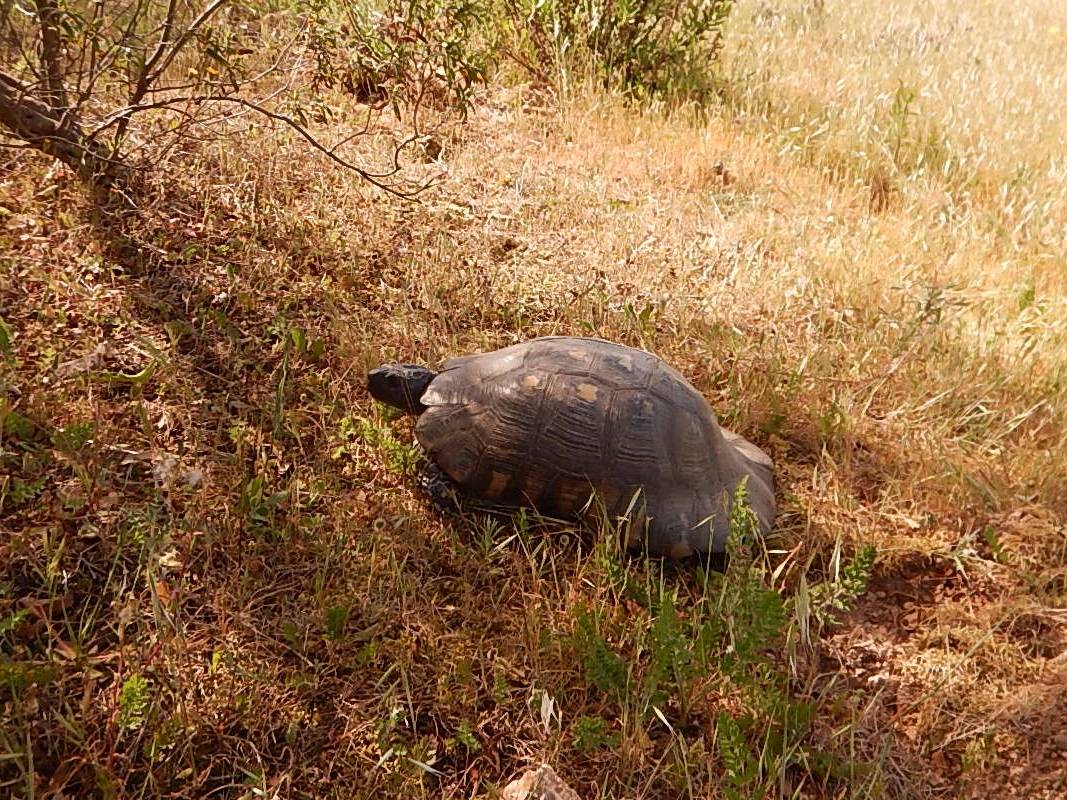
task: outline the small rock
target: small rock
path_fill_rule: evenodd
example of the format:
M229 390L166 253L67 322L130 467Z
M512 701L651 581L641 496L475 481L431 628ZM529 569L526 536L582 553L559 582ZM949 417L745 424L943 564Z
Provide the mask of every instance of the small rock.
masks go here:
M521 776L507 785L501 796L502 800L580 800L579 795L564 782L549 765L543 764L536 769L528 770Z
M56 367L56 377L62 380L95 370L103 367L108 359L114 356L114 348L110 342L105 341L97 344L92 352L84 356L61 363Z

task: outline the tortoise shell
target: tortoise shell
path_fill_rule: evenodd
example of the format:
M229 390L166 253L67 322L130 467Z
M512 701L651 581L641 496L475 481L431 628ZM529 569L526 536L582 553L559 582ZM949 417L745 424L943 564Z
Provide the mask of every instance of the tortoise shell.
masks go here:
M547 515L573 518L598 505L613 517L628 512L637 493L648 522L645 545L651 553L676 557L723 549L729 529L730 499L739 481L746 477L749 500L764 530L769 529L775 512L770 458L751 443L721 428L705 398L679 373L651 353L599 339L568 337L543 337L487 353L448 360L420 397L425 409L416 423L416 437L429 456L467 495L507 505L528 505Z

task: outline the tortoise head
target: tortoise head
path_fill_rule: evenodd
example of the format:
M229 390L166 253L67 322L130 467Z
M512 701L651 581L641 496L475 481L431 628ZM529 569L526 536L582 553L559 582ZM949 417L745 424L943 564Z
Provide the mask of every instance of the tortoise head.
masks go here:
M425 409L420 400L427 387L436 375L433 371L423 366L407 364L386 364L369 371L367 381L368 391L377 400L411 414L421 414Z

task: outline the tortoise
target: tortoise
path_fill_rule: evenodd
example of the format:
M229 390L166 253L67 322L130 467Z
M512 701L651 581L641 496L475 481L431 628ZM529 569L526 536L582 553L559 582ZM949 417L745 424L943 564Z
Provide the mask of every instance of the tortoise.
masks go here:
M511 507L526 505L547 516L578 519L593 510L619 517L639 507L647 524L642 534L628 536L627 546L644 547L648 554L673 558L724 551L734 490L745 479L749 502L763 532L770 530L775 512L771 459L754 444L720 426L707 401L682 375L654 354L601 339L549 335L489 352L448 359L439 372L414 364L385 364L368 372L368 389L373 398L417 417L416 439L427 457L426 488L445 485L459 496Z

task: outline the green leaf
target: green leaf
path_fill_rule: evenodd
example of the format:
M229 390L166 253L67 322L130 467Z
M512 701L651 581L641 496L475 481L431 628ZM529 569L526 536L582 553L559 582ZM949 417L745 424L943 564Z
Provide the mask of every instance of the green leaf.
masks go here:
M138 728L143 725L147 709L150 701L150 687L148 681L139 674L133 674L122 685L119 697L119 710L118 719L120 726L127 728Z
M4 319L0 316L0 354L9 360L13 358L13 338L11 330Z
M584 663L587 680L614 700L623 698L627 683L627 668L625 663L620 657L610 650L598 631L594 618L587 611L582 611L578 618L578 628L575 643Z
M346 626L348 617L348 608L340 605L330 607L326 612L325 625L325 633L327 637L332 640L338 640L342 635Z
M106 383L111 385L116 384L127 384L140 386L146 384L153 376L156 366L156 362L152 362L143 369L136 373L129 374L125 373L104 372L94 373L90 373L90 379L94 381Z
M68 454L74 454L86 447L92 440L95 429L93 422L83 422L66 426L54 432L51 437L53 445L59 450Z

